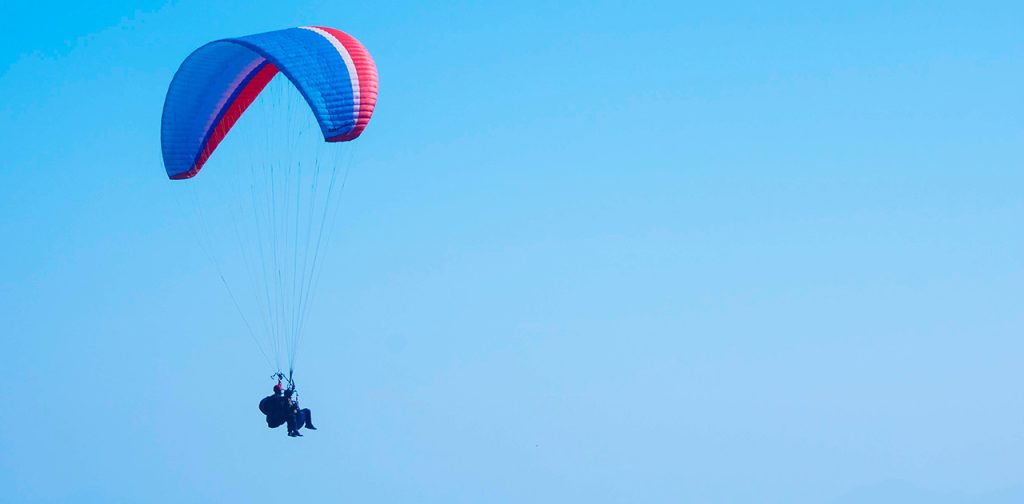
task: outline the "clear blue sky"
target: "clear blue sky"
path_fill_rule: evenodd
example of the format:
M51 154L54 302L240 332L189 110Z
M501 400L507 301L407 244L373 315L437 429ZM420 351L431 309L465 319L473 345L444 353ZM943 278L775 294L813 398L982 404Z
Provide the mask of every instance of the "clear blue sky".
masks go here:
M0 9L0 376L8 395L0 412L0 503L362 502L883 503L1020 502L1024 499L1024 48L1020 2L858 2L840 6L811 2L491 2L159 2L5 2ZM165 89L182 58L208 40L304 24L332 25L358 36L375 57L381 76L380 104L358 150L331 259L302 352L303 399L317 414L321 430L296 441L266 427L255 406L270 385L264 365L196 242L159 157L159 120Z

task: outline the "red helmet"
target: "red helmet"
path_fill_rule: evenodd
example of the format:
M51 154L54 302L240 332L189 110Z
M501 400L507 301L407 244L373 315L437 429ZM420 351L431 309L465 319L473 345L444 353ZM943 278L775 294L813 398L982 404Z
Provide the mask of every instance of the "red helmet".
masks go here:
M273 388L274 392L277 393L281 393L283 389L282 385L279 381Z

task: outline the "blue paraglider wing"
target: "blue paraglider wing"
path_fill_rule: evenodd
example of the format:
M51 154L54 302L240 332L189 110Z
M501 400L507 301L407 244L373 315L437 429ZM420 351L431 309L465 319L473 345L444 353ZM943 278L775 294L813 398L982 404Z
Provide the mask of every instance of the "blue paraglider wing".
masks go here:
M165 99L161 128L161 143L165 169L170 179L187 179L197 174L238 119L278 72L284 73L306 100L319 125L325 140L332 142L352 140L361 134L371 117L377 98L377 74L374 62L362 44L344 32L326 27L301 27L216 41L200 47L184 61L173 78Z

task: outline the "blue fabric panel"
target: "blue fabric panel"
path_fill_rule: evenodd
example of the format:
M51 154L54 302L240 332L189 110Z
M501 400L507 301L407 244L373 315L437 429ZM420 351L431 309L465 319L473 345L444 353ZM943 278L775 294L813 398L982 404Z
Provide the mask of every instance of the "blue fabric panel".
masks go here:
M237 38L231 40L246 45L261 53L277 66L293 83L307 100L320 126L325 139L348 132L354 127L356 118L351 80L345 62L333 45L322 36L310 30L298 28L283 30Z
M164 164L169 176L189 171L204 146L204 140L212 128L220 110L228 105L227 101L235 90L233 84L240 84L249 70L257 66L263 58L245 47L236 44L214 43L203 46L187 58L176 74L167 93L162 118L161 138Z

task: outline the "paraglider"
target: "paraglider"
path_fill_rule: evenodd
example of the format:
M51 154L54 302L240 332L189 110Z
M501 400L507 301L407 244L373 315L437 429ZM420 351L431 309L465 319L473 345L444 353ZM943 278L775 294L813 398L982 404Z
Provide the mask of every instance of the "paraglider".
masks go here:
M217 163L217 175L207 176L211 193L206 202L195 202L199 234L205 233L204 248L214 248L233 237L240 247L224 259L213 258L222 280L248 331L279 379L274 394L259 403L270 428L287 423L290 436L300 436L299 428L313 429L310 410L299 408L293 375L295 355L323 260L322 253L337 206L334 201L348 174L339 172L337 158L337 149L327 152L318 146L299 146L304 137L301 122L312 116L324 145L350 142L362 135L376 106L378 81L376 65L361 42L339 30L321 26L304 26L258 34L218 40L199 47L183 61L170 84L164 104L161 125L162 160L168 177L173 180L193 179L208 164ZM237 144L238 151L214 157L222 143L230 144L228 134L251 117L250 106L255 113L281 116L283 127L270 120L249 125L265 137ZM230 217L228 231L209 232L208 215L220 210ZM202 191L204 183L187 182ZM288 379L288 389L282 389L281 379Z
M310 410L299 406L293 383L290 382L289 387L285 390L280 380L284 377L279 375L279 381L273 388L273 394L262 399L259 404L259 410L265 415L268 428L276 428L287 423L287 432L289 437L303 437L299 430L303 427L312 430L318 430L312 423L312 414Z

